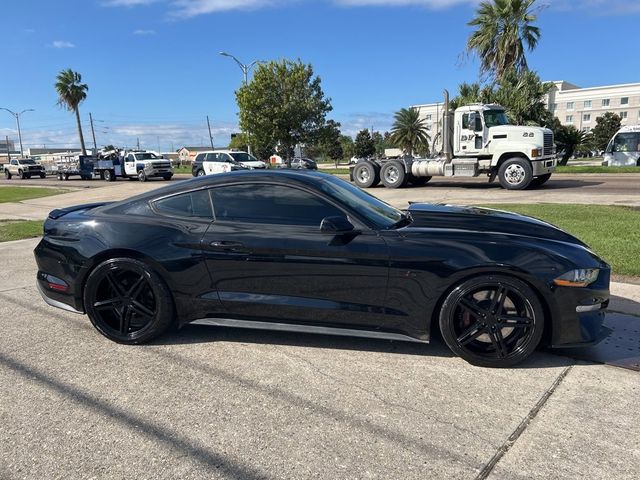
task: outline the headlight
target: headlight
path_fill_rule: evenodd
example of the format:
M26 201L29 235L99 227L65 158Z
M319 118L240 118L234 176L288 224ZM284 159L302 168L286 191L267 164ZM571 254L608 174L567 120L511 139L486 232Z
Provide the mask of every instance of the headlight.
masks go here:
M599 269L577 269L566 273L555 279L554 283L559 286L570 287L585 287L593 283L597 280L599 273Z

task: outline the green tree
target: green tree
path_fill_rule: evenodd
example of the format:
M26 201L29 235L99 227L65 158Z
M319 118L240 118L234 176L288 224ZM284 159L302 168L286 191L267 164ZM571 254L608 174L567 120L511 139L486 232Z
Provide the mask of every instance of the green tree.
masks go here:
M246 151L248 151L249 142L248 137L245 133L236 133L231 136L229 146L230 149L236 149Z
M340 123L329 119L326 123L318 132L317 138L314 139L313 143L305 145L304 151L307 156L317 159L330 159L334 161L342 159L343 155L343 148L340 140L341 136L340 127Z
M561 165L566 165L568 161L579 148L587 143L589 139L589 135L585 132L579 130L571 125L569 126L561 126L556 132L556 143L562 152L562 157L559 163Z
M611 112L607 112L602 116L596 118L596 125L592 131L594 149L599 150L605 150L609 142L621 127L621 116Z
M86 99L88 88L86 84L81 83L82 79L80 74L69 69L60 71L56 78L55 88L58 95L58 105L66 109L75 113L82 154L86 156L86 149L80 120L79 107L80 103Z
M412 108L409 109L403 108L394 114L394 123L391 129L391 140L396 147L402 149L406 154L411 155L418 152L424 152L428 153L430 138L425 120L420 118L418 109Z
M312 143L319 136L319 130L324 126L326 113L332 110L330 99L326 98L321 87L321 78L315 76L311 65L304 64L300 61L281 60L262 63L257 66L252 81L235 92L239 110L240 127L248 136L249 141L262 156L268 156L277 146L279 154L289 161L293 154L294 147L298 144Z
M354 144L354 155L358 158L368 158L374 155L376 151L375 148L375 144L368 129L362 129L356 136Z
M340 143L343 151L343 155L342 159L349 160L355 155L355 148L354 141L352 137L347 135L340 135Z
M490 74L499 80L509 69L514 68L519 72L527 70L527 63L525 55L525 47L531 52L536 46L540 37L540 29L532 24L537 20L533 7L536 0L490 0L481 2L476 12L476 16L467 24L475 28L467 42L467 52L476 54L480 58L481 74Z

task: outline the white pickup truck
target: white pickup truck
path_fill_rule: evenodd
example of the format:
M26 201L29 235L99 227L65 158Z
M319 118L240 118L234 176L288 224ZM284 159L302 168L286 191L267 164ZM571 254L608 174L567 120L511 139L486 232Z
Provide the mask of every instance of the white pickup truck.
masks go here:
M28 179L34 176L38 176L44 179L46 175L45 168L34 160L30 158L17 158L15 159L11 159L8 164L4 165L4 173L6 178L10 179L15 175L22 179Z

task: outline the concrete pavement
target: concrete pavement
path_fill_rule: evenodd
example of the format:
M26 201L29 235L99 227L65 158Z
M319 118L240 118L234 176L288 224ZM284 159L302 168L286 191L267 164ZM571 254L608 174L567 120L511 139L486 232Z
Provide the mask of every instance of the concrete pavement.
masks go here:
M639 390L638 373L538 352L520 368L500 370L475 368L452 356L440 342L426 346L405 343L190 326L146 346L128 347L109 342L94 331L86 317L46 307L34 288L35 265L31 253L37 239L0 244L3 267L0 271L0 385L0 478L250 478L403 478L601 478L634 479L640 477L640 414L636 406ZM628 295L640 295L633 287L625 287Z

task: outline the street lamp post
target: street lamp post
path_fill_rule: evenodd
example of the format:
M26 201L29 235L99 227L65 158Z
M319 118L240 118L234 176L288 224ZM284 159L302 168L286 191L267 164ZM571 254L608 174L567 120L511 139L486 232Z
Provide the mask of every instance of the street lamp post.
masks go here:
M251 69L256 65L262 61L256 60L248 64L244 64L240 61L233 55L226 52L219 52L220 55L228 57L233 59L238 65L243 73L243 79L245 87L248 83L248 74ZM247 144L248 152L251 155L251 146Z
M26 109L18 113L14 112L8 108L0 107L1 110L4 110L8 112L14 116L16 120L18 133L19 137L20 149L21 158L24 158L22 141L20 123L19 118L22 114L27 112L34 111L33 109ZM7 147L8 149L8 144Z

